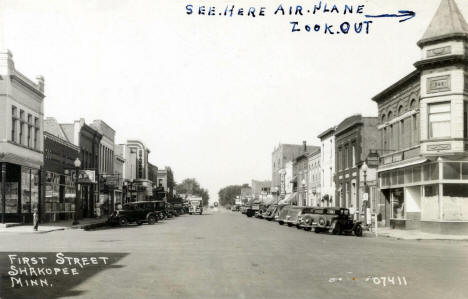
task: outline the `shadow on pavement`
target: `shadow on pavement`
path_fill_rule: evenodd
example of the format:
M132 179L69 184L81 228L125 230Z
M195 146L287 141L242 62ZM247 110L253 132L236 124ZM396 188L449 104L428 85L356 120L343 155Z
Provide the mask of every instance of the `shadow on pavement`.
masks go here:
M102 271L109 269L119 269L126 266L116 264L129 253L83 252L85 253L75 252L0 252L0 291L2 299L50 298L50 299L82 295L87 292L83 285L83 290L71 290L78 287L91 277Z

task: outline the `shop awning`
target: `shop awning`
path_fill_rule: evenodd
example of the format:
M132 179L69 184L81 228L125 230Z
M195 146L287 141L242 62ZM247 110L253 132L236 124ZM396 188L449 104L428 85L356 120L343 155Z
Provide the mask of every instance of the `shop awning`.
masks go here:
M386 165L379 166L379 168L377 170L378 173L395 169L402 168L409 166L411 166L421 164L429 160L427 158L423 158L417 157L418 158L414 158Z
M295 193L288 194L283 200L279 201L279 204L291 204L295 202L296 200L297 202L296 196L297 198L297 192L293 192Z

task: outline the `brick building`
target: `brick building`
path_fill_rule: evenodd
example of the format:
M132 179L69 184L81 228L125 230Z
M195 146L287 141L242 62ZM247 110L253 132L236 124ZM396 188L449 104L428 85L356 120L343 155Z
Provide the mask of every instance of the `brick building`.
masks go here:
M378 104L379 116L379 130L381 138L381 147L386 151L381 157L378 171L381 191L381 214L384 224L395 228L418 229L431 232L468 233L468 95L468 25L454 0L442 0L440 6L421 40L417 43L422 52L422 58L415 63L416 70L389 87L372 99Z
M379 141L377 127L378 117L364 117L360 115L354 115L342 121L337 127L335 133L335 173L336 197L335 205L341 207L353 208L360 212L363 212L363 200L362 196L364 192L364 173L361 169L365 161L369 167L366 173L367 184L371 189L371 200L375 203L377 190L376 185L376 173L377 163L371 163L377 155L377 150L379 147Z

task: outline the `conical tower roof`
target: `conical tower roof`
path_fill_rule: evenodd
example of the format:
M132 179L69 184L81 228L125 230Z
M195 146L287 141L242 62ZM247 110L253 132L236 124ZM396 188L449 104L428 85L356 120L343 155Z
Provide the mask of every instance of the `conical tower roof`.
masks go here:
M417 44L421 47L426 44L453 37L463 37L468 38L468 25L464 18L455 1L456 0L442 0L440 5L428 28L422 38Z

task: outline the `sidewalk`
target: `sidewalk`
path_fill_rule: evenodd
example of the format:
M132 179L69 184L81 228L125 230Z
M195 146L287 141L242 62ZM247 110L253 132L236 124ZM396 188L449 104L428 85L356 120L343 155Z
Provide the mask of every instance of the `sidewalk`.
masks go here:
M457 235L437 234L427 233L416 230L405 230L393 229L385 227L379 227L377 233L378 237L383 237L399 239L404 240L445 240L464 241L468 241L468 235ZM375 233L366 231L365 234L366 237L375 237Z
M107 218L88 218L84 219L80 219L78 225L72 225L72 220L67 220L48 223L42 225L40 224L37 231L33 231L33 224L18 225L5 228L0 227L0 233L45 233L62 230L71 229L86 229L102 225L107 221Z

